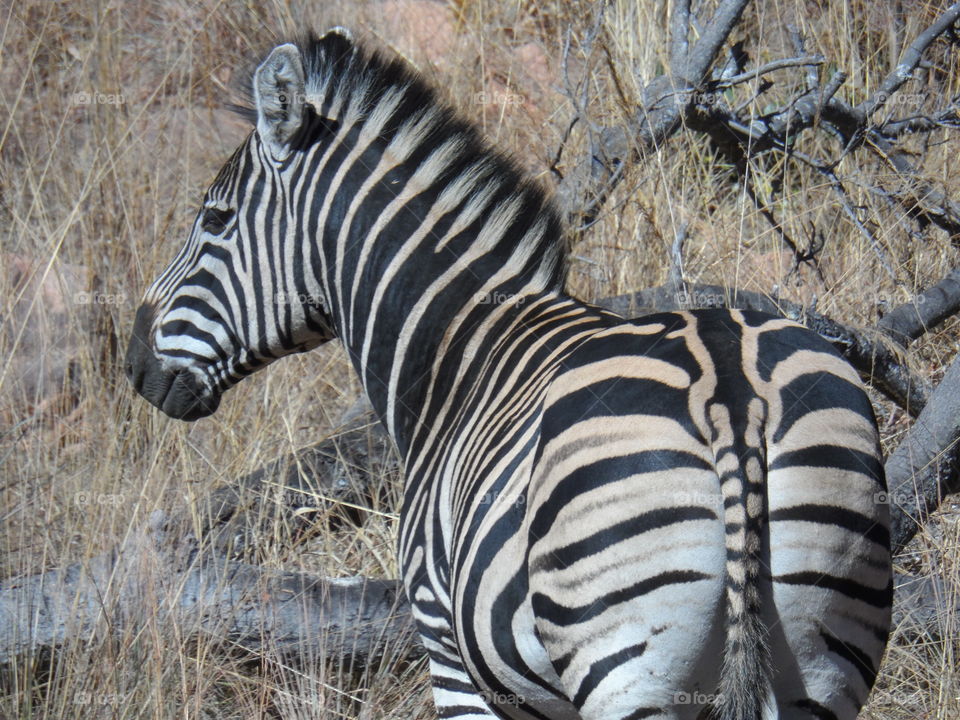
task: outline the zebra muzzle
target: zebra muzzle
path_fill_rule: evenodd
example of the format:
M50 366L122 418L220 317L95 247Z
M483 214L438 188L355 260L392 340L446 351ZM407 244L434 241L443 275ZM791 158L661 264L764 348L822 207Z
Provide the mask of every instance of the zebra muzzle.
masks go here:
M144 303L138 311L125 360L125 373L137 392L149 402L173 418L188 421L196 420L214 413L220 404L220 392L213 391L192 372L185 368L171 368L165 365L153 349L149 336L153 321L153 309Z

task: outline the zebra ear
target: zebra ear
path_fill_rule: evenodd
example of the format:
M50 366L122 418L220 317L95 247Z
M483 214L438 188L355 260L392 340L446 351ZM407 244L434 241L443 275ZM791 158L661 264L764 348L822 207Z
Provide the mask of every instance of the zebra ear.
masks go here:
M325 32L321 38L322 41L329 38L332 36L338 36L349 43L354 43L354 38L353 34L348 28L341 26L334 26Z
M303 109L305 98L305 74L299 50L295 45L289 43L276 47L258 68L254 77L254 91L257 113L257 129L262 139L269 147L273 156L279 160L288 155L288 143L300 127L303 119Z

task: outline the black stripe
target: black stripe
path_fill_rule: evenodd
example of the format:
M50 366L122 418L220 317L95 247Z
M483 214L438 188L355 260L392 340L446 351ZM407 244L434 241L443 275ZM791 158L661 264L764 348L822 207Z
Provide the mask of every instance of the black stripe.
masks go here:
M551 662L558 676L562 677L563 674L568 667L570 663L575 657L576 651L572 651L556 659L552 659Z
M666 469L677 470L687 468L711 471L714 465L691 453L669 450L649 450L625 456L608 458L579 467L558 483L548 498L537 510L530 527L530 537L538 538L546 536L561 510L574 500L591 491L631 476L662 471ZM637 484L644 482L641 478Z
M825 354L824 361L832 363L839 355L832 345L818 335L799 325L791 325L777 329L768 329L759 333L755 358L756 368L762 379L766 382L771 381L773 372L780 363L790 358L799 350L807 350ZM751 317L745 313L744 318ZM770 320L772 315L765 318Z
M226 362L229 357L221 345L213 335L199 328L191 322L186 320L176 320L163 323L160 328L160 335L165 338L187 337L193 340L203 343L209 347L212 355L222 362ZM171 356L177 351L164 351L165 355ZM210 356L206 356L204 365L211 360ZM203 357L193 353L194 356Z
M444 707L439 714L439 718L444 719L455 719L463 716L478 715L484 713L473 706L459 705ZM496 712L499 717L506 717L502 713Z
M663 572L657 575L640 581L628 587L607 594L586 605L571 607L562 606L542 593L534 593L531 600L535 616L559 626L569 626L589 621L614 606L637 598L673 584L684 584L712 578L714 576L691 570L675 570Z
M431 684L433 688L462 693L477 693L478 689L471 683L465 682L451 678L432 675ZM451 667L448 663L440 663L447 667ZM433 661L436 662L436 658L431 657ZM461 670L463 668L455 668Z
M531 564L531 572L558 570L569 567L579 561L608 549L619 543L623 542L642 534L680 523L701 520L719 520L718 516L711 509L697 506L682 506L656 509L600 529L583 539L552 551L539 558Z
M824 706L809 698L792 702L794 707L808 712L817 720L838 720L837 715Z
M850 642L842 640L822 630L820 636L824 641L828 650L841 657L856 668L867 688L871 688L877 673L876 667L867 653L857 646Z
M889 548L890 538L889 530L875 520L852 510L836 506L815 504L805 504L786 508L782 508L769 513L769 522L786 521L797 521L831 525L842 528L861 536L882 547Z
M641 720L663 714L663 710L656 708L640 708L621 719L624 720Z
M804 571L778 576L774 576L772 581L793 585L803 585L827 589L878 608L886 608L890 606L892 591L892 580L885 588L875 589L852 580L814 571Z
M773 436L773 443L779 443L796 422L819 410L846 409L862 417L866 427L872 426L874 421L873 411L868 399L860 387L840 377L824 371L815 371L797 377L779 390L784 412Z
M644 642L624 648L602 659L592 663L588 672L581 682L575 695L572 700L574 704L578 709L582 708L588 697L605 678L614 670L632 660L642 656L647 647L647 643Z
M879 457L875 454L863 452L849 447L829 444L818 444L795 450L778 454L769 467L770 471L796 467L819 467L860 473L872 479L883 489L884 470Z

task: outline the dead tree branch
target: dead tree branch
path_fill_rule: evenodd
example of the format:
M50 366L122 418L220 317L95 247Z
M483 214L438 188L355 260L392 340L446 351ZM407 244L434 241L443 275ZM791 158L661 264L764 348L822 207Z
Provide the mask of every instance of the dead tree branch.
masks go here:
M892 541L895 551L900 551L917 532L918 524L937 508L945 495L960 491L960 356L953 362L925 408L885 465L892 508Z
M894 94L909 80L921 61L924 53L934 41L950 29L960 18L960 3L956 3L946 9L935 22L919 34L914 41L902 55L900 61L894 69L884 80L878 90L856 108L856 113L866 121L887 103L890 97Z
M708 30L691 49L688 39L693 20L688 1L676 3L671 21L671 73L654 79L644 90L642 105L627 127L596 128L589 133L588 150L567 175L561 175L557 192L563 207L571 208L567 218L571 227L581 232L592 224L609 195L622 179L624 164L630 156L643 155L657 147L679 128L685 105L707 75L720 49L739 20L749 0L724 0L706 26ZM567 93L574 107L575 120L593 127L586 115L585 101L567 80ZM597 22L584 45L592 48L600 28ZM578 87L587 88L587 78L583 78ZM602 8L598 13L598 21L602 16Z
M30 577L0 581L0 658L26 656L107 631L118 637L131 636L150 621L174 628L186 639L201 636L214 640L222 649L240 650L253 654L271 653L294 659L328 657L359 666L388 652L410 652L413 630L405 594L399 581L362 578L332 579L314 577L304 573L274 571L229 559L211 550L201 551L196 538L171 531L175 524L159 512L153 515L147 528L111 552L61 569Z
M914 296L912 300L896 308L880 319L877 326L895 341L904 347L951 316L960 312L960 269L955 269L934 286Z
M108 630L120 638L154 621L173 627L186 638L202 636L214 640L220 647L254 654L273 653L292 660L331 657L347 665L359 666L381 656L405 657L422 652L413 642L413 628L405 595L399 581L358 577L334 579L268 569L237 558L251 555L249 545L264 535L263 523L315 524L327 522L330 507L361 507L392 474L399 473L399 461L378 425L355 423L342 434L272 462L233 483L221 487L171 517L157 511L150 518L146 528L131 534L120 546L103 555L31 577L6 579L0 585L0 658L23 656Z
M707 77L720 50L727 41L730 34L739 22L749 0L723 0L710 20L705 26L706 30L696 44L682 60L680 65L671 67L671 75L675 81L679 81L693 90L699 89ZM686 26L676 25L686 36L689 32L690 27L689 8L686 9Z
M570 226L579 232L594 223L604 203L622 179L627 161L640 159L660 146L682 126L706 134L743 175L748 171L748 160L772 150L794 160L797 139L808 130L821 128L841 141L842 154L818 165L836 176L835 187L842 187L843 178L836 175L839 162L845 156L864 146L891 165L899 187L884 191L920 224L932 224L947 231L954 243L960 243L960 206L924 179L895 142L906 133L960 127L957 97L947 106L922 117L885 119L874 125L870 120L908 81L933 43L956 27L960 17L960 4L953 4L915 38L894 69L869 98L854 106L837 96L847 76L839 70L822 86L814 73L806 72L806 89L771 111L744 116L742 107L729 107L719 90L759 77L773 70L797 66L811 67L824 62L824 58L806 56L798 31L793 34L798 57L781 59L748 71L735 66L733 73L710 74L721 50L742 16L748 0L725 0L710 20L699 41L690 48L688 38L691 25L697 22L687 2L676 3L670 21L670 71L652 80L642 91L639 111L622 127L598 127L592 125L587 152L561 180L557 193L568 211ZM577 117L585 122L585 103L581 97L576 104ZM765 79L761 92L773 85ZM754 198L761 210L766 206L759 198Z

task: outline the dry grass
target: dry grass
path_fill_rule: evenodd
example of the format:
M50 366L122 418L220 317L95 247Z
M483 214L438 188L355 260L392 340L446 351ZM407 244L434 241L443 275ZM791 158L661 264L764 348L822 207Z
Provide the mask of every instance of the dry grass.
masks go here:
M0 256L7 267L13 256L33 260L33 272L55 287L73 272L81 274L88 294L78 299L74 286L60 315L53 316L36 285L16 285L0 272L0 324L17 307L33 309L28 324L0 326L0 468L0 578L32 574L100 554L143 523L151 511L181 505L217 484L329 434L360 389L337 345L286 360L227 395L218 415L191 425L170 421L135 397L122 378L115 346L125 344L139 296L184 240L203 189L246 128L221 107L235 81L272 42L304 27L350 26L372 42L392 47L449 90L453 102L480 123L493 142L542 177L571 113L557 88L560 51L568 27L573 29L572 74L589 78L596 119L613 123L666 61L666 15L659 2L611 1L604 30L610 58L584 58L577 43L587 33L591 3L532 0L437 3L428 43L395 22L380 2L268 4L171 0L138 5L94 0L58 4L28 0L4 8L0 17L0 131ZM958 264L957 252L939 230L917 232L902 212L856 184L848 189L870 222L894 277L883 268L878 252L843 216L830 189L814 174L769 162L750 168L758 189L784 184L772 207L788 232L805 242L812 224L826 233L821 281L809 273L791 273L781 242L701 136L681 132L655 159L631 171L602 219L571 252L569 287L588 300L663 282L672 241L681 226L690 228L684 267L687 278L817 299L819 310L854 324L872 324L884 305L896 305ZM270 658L251 665L157 623L123 638L100 634L58 649L51 674L35 674L41 663L21 663L4 676L0 718L62 718L433 717L423 665L401 668L389 658L362 677L316 662L296 669ZM779 0L750 10L736 35L761 62L790 53L782 26L800 24L813 46L851 75L845 90L854 101L869 93L890 67L890 36L883 12L866 1L812 3ZM899 639L891 645L867 718L960 718L956 643ZM398 576L393 555L394 522L387 513L370 520L361 533L316 533L293 548L280 525L257 557L270 566L336 575ZM919 541L914 570L942 576L953 599L960 587L958 523L947 512L931 522ZM958 197L955 163L960 140L943 132L915 146L927 179ZM956 320L920 341L910 357L917 371L936 381L959 347ZM960 90L955 56L934 55L935 66L907 91L949 98ZM67 388L25 383L22 374L67 346L74 360ZM899 411L879 402L887 448L894 447L908 425ZM863 176L880 185L894 182L883 166L858 154L842 161L841 173L862 162ZM935 12L934 5L909 1L908 38ZM810 154L837 155L838 149L812 133L803 145ZM800 81L786 71L777 76L782 93ZM946 618L941 636L957 638L956 617ZM498 106L483 101L498 94L507 101Z

